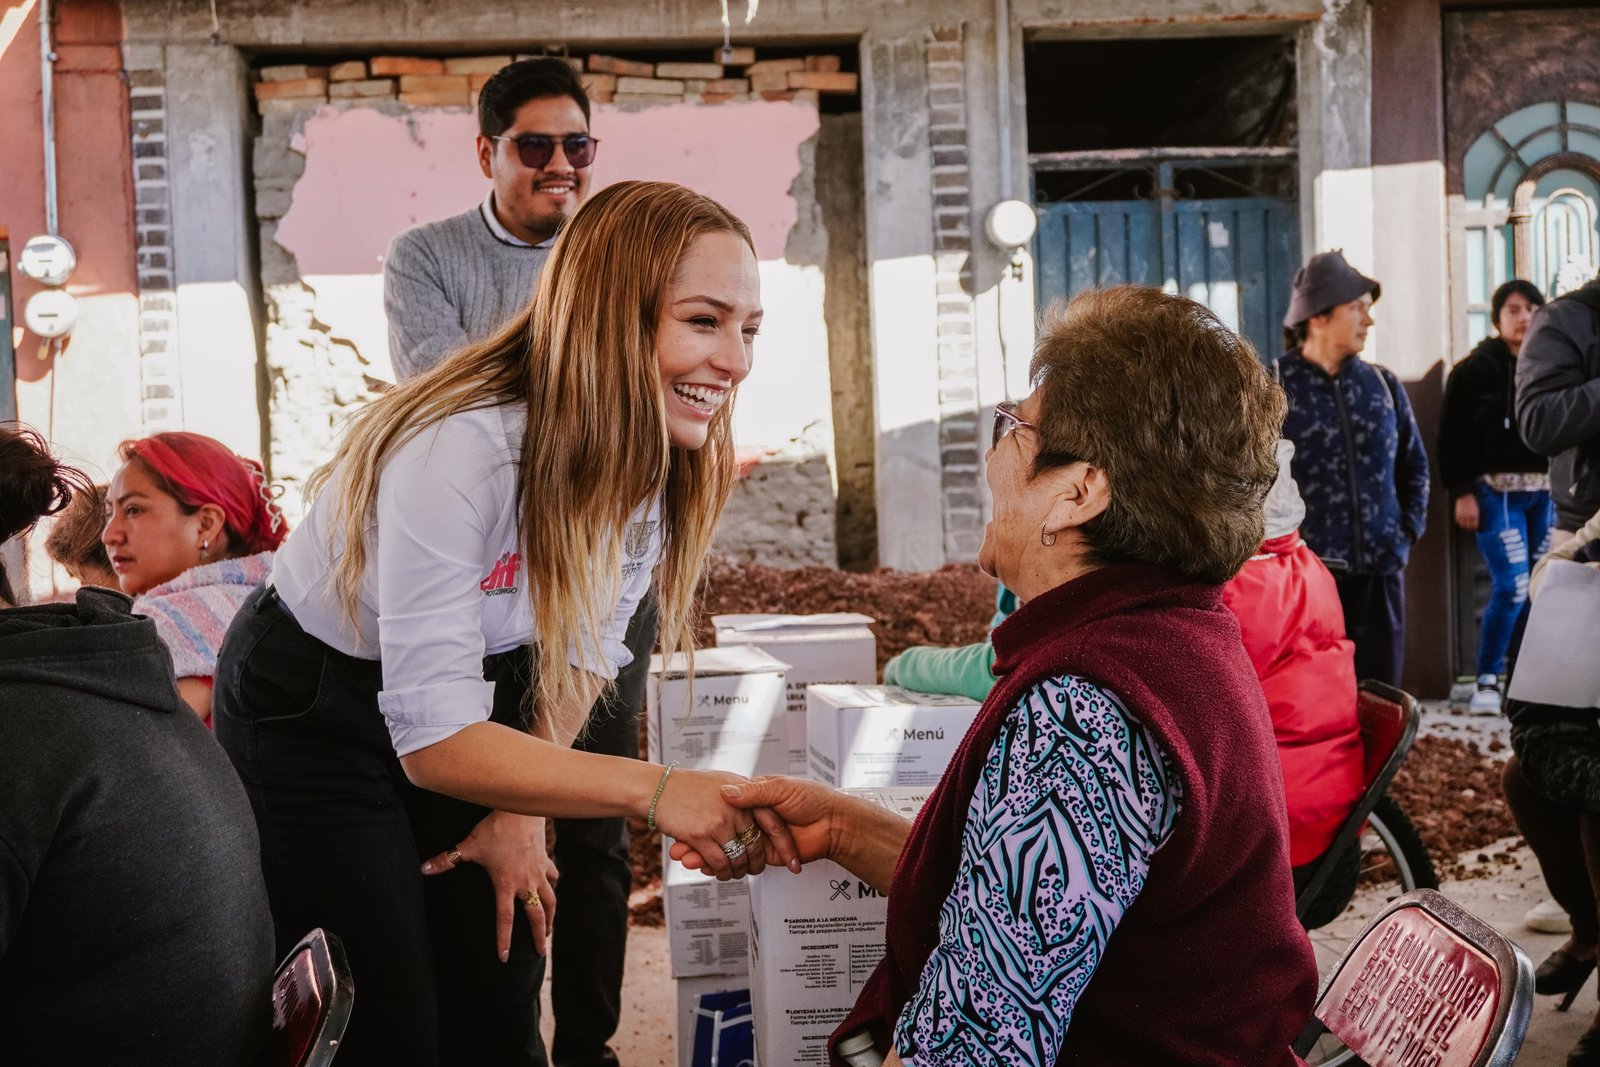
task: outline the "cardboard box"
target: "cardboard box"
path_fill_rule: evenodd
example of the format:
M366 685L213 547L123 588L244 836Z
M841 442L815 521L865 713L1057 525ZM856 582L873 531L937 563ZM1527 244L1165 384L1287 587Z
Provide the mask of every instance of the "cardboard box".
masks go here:
M918 693L895 686L814 685L808 688L807 725L808 771L811 777L838 788L931 787L939 781L981 706L964 697Z
M677 982L677 1019L676 1038L678 1067L738 1067L752 1063L754 1055L753 1029L748 976L711 975L703 977L682 979Z
M744 975L748 970L749 915L749 878L719 882L714 876L682 867L666 854L671 843L663 840L663 903L668 936L670 969L674 979L715 975Z
M649 760L661 763L675 761L686 768L726 770L748 776L789 772L788 742L785 733L785 682L786 664L753 646L703 649L694 656L695 677L688 678L681 655L667 665L659 655L652 657L647 696Z
M827 1064L825 1040L854 1004L864 984L883 956L888 899L833 862L808 863L798 876L776 868L750 880L751 943L749 975L758 1063L814 1066ZM925 801L931 789L850 790L912 819Z
M873 620L867 616L850 612L805 616L765 614L713 616L718 646L724 648L743 644L756 647L788 664L786 724L789 763L788 774L807 775L806 690L809 685L834 683L871 684L877 680L875 638L868 626Z

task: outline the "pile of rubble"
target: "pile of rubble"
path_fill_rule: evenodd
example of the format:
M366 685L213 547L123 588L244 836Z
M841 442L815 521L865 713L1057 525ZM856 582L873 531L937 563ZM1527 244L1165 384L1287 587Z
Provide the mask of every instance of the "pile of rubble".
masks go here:
M1455 737L1420 735L1389 791L1410 818L1427 847L1441 879L1488 876L1494 863L1512 859L1506 851L1480 852L1473 863L1461 863L1462 855L1484 849L1519 833L1505 801L1501 781L1507 746L1497 738L1484 745Z

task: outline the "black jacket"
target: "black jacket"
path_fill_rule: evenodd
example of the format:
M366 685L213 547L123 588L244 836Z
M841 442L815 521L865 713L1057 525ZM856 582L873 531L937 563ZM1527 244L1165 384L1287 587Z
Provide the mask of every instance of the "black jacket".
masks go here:
M1519 472L1541 473L1548 470L1548 459L1526 447L1518 430L1514 408L1516 357L1499 337L1488 337L1452 370L1446 385L1437 444L1441 479L1452 497L1468 494L1481 476L1488 473Z
M273 930L261 871L256 827L248 800L227 756L176 694L170 658L150 621L130 614L128 598L105 590L84 590L75 603L0 610L0 1022L5 1061L21 1064L251 1065L265 1046L274 960Z
M1558 528L1574 531L1600 509L1600 278L1551 302L1536 312L1516 366L1516 413L1524 441L1536 452L1551 457L1550 474Z

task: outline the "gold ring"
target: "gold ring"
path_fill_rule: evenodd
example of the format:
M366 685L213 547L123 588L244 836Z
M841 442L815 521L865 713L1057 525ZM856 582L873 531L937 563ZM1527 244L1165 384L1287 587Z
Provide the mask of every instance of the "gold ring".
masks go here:
M459 849L452 849L446 854L446 858L452 866L459 864L462 860L462 855Z
M530 890L521 898L526 905L542 908L542 903L535 890Z
M748 847L760 840L763 835L760 827L756 824L754 824L739 833L737 840L740 844Z

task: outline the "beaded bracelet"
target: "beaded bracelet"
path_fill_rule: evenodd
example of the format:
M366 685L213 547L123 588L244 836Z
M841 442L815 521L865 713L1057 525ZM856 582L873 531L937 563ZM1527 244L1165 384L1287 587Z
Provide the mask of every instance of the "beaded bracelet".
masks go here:
M668 778L678 763L674 761L667 765L653 796L648 808L646 821L648 830L652 832L657 831L656 812L658 803L664 791Z

